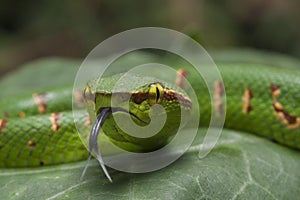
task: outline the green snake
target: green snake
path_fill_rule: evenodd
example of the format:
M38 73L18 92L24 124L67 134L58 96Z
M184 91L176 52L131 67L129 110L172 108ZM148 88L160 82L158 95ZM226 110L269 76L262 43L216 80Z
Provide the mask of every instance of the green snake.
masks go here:
M158 104L164 107L168 116L165 127L156 135L150 138L137 138L127 134L117 127L111 115L110 104L112 93L112 80L117 79L119 74L103 78L99 81L90 81L82 91L72 92L72 88L68 87L22 97L0 101L0 167L28 167L50 165L72 162L86 159L89 153L81 142L74 124L72 110L72 94L78 100L77 104L84 107L85 104L95 106L90 112L94 117L83 114L78 120L82 124L91 125L100 114L106 113L105 121L102 121L101 127L109 140L124 149L136 152L147 152L160 148L170 141L176 131L179 118L178 114L182 108L188 112L192 109L194 104L180 87L176 86L174 76L174 85L169 85L153 80L143 86L131 91L121 91L117 94L119 109L115 110L114 115L130 115L134 122L143 127L149 123L149 111L152 106ZM300 71L277 68L263 65L239 64L223 64L218 65L223 80L216 81L214 87L214 100L211 104L204 80L199 79L195 72L185 69L188 80L196 92L199 105L201 118L199 126L203 127L208 125L212 115L211 111L212 105L219 114L226 113L225 127L231 129L252 133L269 139L275 142L294 149L300 149ZM143 81L143 77L135 76L128 83ZM122 98L129 98L129 108L124 108ZM226 93L227 102L226 111L224 109L223 100ZM97 134L92 142L97 140Z

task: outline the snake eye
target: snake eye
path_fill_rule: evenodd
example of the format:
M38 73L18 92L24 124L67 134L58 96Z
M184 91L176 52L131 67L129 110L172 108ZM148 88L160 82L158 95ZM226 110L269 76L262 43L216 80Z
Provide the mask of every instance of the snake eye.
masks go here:
M150 105L152 105L160 103L163 97L163 86L159 83L154 83L150 85L149 94L149 101Z

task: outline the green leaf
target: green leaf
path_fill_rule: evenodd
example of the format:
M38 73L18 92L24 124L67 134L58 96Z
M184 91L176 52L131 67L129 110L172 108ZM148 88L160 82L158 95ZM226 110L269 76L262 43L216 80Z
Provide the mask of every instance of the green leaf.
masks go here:
M39 60L26 64L19 69L3 77L0 77L0 89L1 87L0 99L15 96L19 96L37 91L46 88L57 87L63 85L72 84L76 75L78 69L81 63L81 62L75 60L71 60L59 58L48 58Z
M300 156L299 152L283 147L266 140L247 134L224 130L221 137L213 151L203 159L197 158L199 147L196 143L184 156L169 166L156 172L141 174L131 174L110 170L114 182L110 183L103 174L100 168L96 162L92 162L83 181L79 181L85 162L74 163L58 166L28 169L0 169L0 199L118 199L293 199L300 194Z

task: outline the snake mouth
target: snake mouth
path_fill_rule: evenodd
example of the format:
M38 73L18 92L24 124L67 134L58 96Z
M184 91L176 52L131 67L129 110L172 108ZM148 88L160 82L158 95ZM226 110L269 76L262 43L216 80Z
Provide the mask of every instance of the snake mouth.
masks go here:
M127 112L133 119L139 121L142 125L146 125L150 123L149 122L142 119L137 115L132 112L131 112L127 110Z
M112 181L107 171L105 166L100 152L99 149L97 141L98 141L98 136L100 131L103 126L104 122L114 113L119 112L123 112L128 114L135 119L144 124L147 125L148 123L143 120L133 113L123 108L119 107L104 107L99 110L96 120L92 128L89 139L89 156L88 161L90 160L93 152L95 152L96 157L105 174L110 181ZM85 173L86 167L85 168L83 174Z
M136 114L132 112L131 112L128 110L121 107L105 107L101 108L97 113L97 116L101 115L102 110L107 109L111 109L112 113L110 114L121 112L126 113L135 120L141 123L141 125L145 125L149 124L149 121L147 121L141 118ZM104 120L103 122L104 124L105 120L110 116L106 116L108 117L102 120Z

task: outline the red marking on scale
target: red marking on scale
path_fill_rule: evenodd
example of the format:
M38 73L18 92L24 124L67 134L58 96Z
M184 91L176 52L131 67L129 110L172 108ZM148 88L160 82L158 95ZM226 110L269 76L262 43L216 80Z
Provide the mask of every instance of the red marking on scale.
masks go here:
M36 146L36 143L31 140L29 140L27 144L30 148L32 148Z
M224 85L222 81L215 81L214 86L213 100L214 104L215 112L217 116L222 116L225 112L224 110L223 97L225 93Z
M47 106L45 100L45 96L47 95L43 94L38 94L36 93L32 95L35 103L38 107L39 113L42 114L46 113Z
M0 120L0 134L4 128L5 128L7 124L7 120L1 119Z
M182 105L186 107L190 108L192 107L192 103L190 99L184 96L184 95L173 90L164 90L163 94L165 99L169 101L176 101L180 103Z
M82 107L85 105L84 97L83 92L83 90L76 90L74 93L74 98L77 106L81 108Z
M188 72L187 71L183 69L179 69L177 72L176 81L176 85L183 89L184 89L185 85L185 81L187 76L188 76Z
M58 131L60 127L58 122L60 117L60 113L51 113L50 122L51 120L52 125L52 129L55 133L56 132Z
M247 114L252 110L251 101L251 100L253 97L253 92L250 90L246 88L244 91L244 94L242 100L243 106L242 111Z
M296 129L300 127L300 117L294 116L289 113L285 110L283 106L278 100L279 94L280 96L280 86L276 85L271 85L270 88L271 91L273 96L273 108L278 119L285 125L290 129Z

